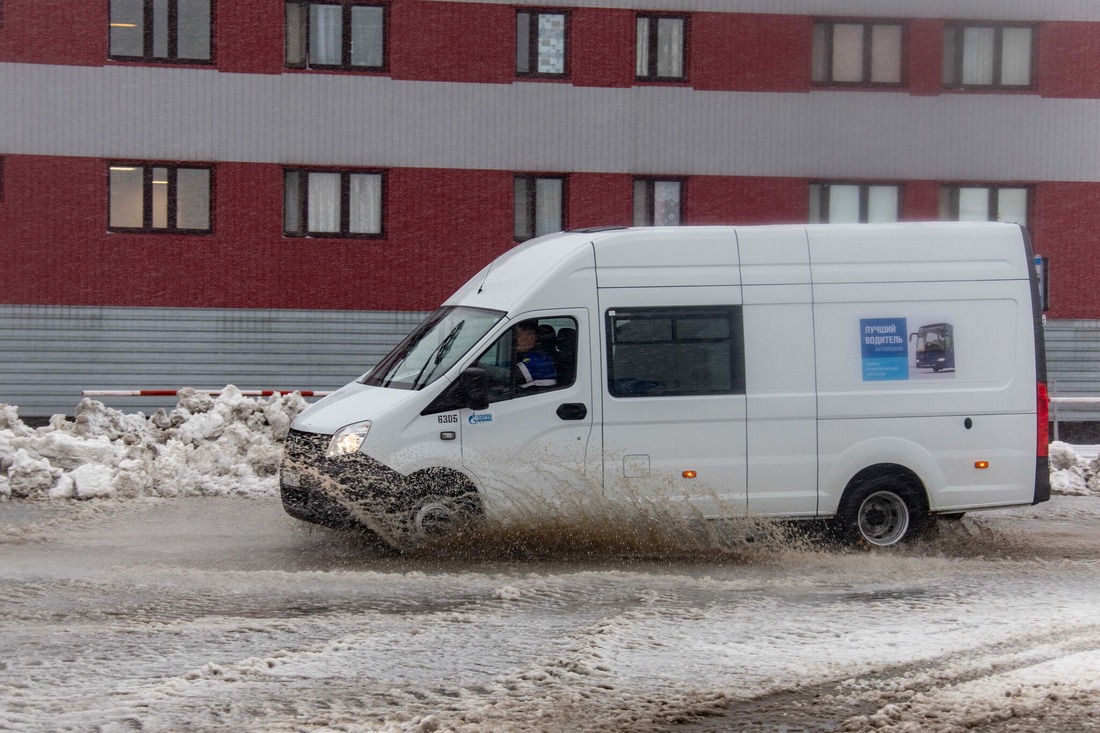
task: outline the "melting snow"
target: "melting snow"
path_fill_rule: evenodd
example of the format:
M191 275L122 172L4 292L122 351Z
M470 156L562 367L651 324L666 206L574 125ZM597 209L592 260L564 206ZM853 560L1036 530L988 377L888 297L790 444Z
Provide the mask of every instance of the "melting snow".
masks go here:
M230 384L217 398L190 388L180 390L178 406L170 411L158 410L151 416L124 413L87 398L76 407L74 422L56 415L47 426L33 430L19 419L17 407L0 403L0 499L19 498L73 499L162 497L201 495L274 495L277 490L277 474L282 445L292 420L308 405L298 393L267 398L248 398ZM1079 496L1100 495L1100 461L1093 446L1078 448L1059 441L1050 445L1052 491L1056 494Z
M0 498L55 499L129 498L198 495L273 495L277 488L277 474L282 445L292 420L308 405L298 393L264 399L244 397L238 389L228 385L217 398L190 388L180 391L178 406L170 411L159 410L149 417L139 413L127 414L86 398L76 408L74 422L56 415L47 426L32 430L19 419L16 406L0 405Z

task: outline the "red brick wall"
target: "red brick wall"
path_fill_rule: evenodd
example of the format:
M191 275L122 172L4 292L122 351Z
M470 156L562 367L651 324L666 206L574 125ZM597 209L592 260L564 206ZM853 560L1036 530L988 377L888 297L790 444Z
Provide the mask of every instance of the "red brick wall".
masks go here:
M390 0L387 74L399 79L510 84L514 79L514 6L473 2L427 2L423 0ZM765 14L696 12L689 19L688 85L698 89L736 91L808 92L813 16ZM108 60L108 1L4 0L4 22L0 34L0 61L93 66L115 63ZM624 87L634 84L634 10L573 7L570 11L570 83L580 86ZM215 3L214 57L218 70L235 73L283 73L284 3L273 0L235 0ZM1100 66L1100 23L1057 21L1038 24L1036 71L1039 93L1049 97L1100 99L1100 75L1086 72ZM915 95L935 95L941 93L943 25L941 20L899 18L908 24L905 67L908 92Z
M691 85L698 89L742 91L804 92L810 90L812 18L806 16L718 13L696 13L691 16L691 41L690 48L692 67Z
M0 62L10 62L97 66L105 63L108 50L108 2L76 2L72 0L3 0L3 26L0 30Z
M1093 99L1100 98L1100 75L1094 72L1100 65L1100 23L1090 22L1044 23L1040 30L1038 41L1038 84L1042 94L1047 97L1087 98Z

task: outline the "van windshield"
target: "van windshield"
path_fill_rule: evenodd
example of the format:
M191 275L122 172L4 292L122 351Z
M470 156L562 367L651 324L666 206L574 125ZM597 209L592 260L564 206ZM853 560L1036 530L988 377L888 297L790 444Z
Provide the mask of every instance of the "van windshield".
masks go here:
M503 312L458 306L445 306L435 311L361 379L363 384L401 389L420 390L443 374L474 346L490 329L505 316Z

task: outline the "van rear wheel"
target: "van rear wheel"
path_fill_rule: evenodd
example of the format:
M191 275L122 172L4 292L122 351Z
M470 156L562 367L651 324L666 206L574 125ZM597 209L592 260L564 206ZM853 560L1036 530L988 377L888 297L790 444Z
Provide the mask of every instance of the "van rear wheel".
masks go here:
M842 536L851 542L878 547L889 547L912 538L923 528L926 520L926 512L915 490L906 483L893 476L884 476L868 480L851 490L845 498L838 516Z

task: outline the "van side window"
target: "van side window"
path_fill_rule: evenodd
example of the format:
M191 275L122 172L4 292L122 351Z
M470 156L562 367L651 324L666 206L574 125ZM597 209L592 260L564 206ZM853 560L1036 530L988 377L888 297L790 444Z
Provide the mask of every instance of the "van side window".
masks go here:
M608 310L606 319L608 350L608 386L611 396L624 397L723 394L741 394L745 393L742 314L740 306L701 307L620 308Z
M524 321L509 329L478 358L474 365L482 369L487 376L489 402L493 403L571 386L575 381L577 356L577 323L574 318L564 317L546 317ZM519 329L534 332L534 336L519 336Z

